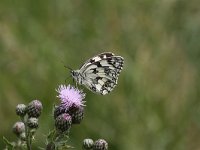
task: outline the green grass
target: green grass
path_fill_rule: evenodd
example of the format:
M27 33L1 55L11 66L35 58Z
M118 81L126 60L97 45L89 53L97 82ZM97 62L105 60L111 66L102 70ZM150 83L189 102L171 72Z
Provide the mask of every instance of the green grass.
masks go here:
M53 104L57 102L55 89L59 84L64 83L70 72L63 67L63 62L76 70L85 60L97 54L108 50L125 58L125 66L119 78L118 85L111 94L104 96L96 95L85 89L83 90L87 93L86 100L85 117L82 124L72 127L70 134L70 144L81 150L82 139L89 137L94 139L103 138L109 142L109 150L186 150L190 149L195 150L200 149L200 103L199 99L200 93L200 31L199 8L200 2L196 0L189 1L185 0L164 1L154 0L139 1L135 0L114 1L98 0L80 1L60 0L56 1L38 0L1 0L0 5L0 121L0 137L5 136L12 141L16 138L12 133L12 126L18 119L15 114L15 106L20 103L27 103L34 99L38 99L42 101L44 109L40 121L40 127L36 135L35 147L44 145L44 135L53 127L52 108ZM0 140L0 149L4 148L3 140ZM67 83L73 83L68 78Z

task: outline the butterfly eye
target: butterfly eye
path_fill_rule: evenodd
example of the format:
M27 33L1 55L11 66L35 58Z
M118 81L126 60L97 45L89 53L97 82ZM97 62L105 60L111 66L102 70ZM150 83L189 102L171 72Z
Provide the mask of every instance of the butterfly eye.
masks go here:
M71 71L71 75L74 76L74 71Z
M75 76L73 77L78 76L78 72L74 71L71 71L72 76Z

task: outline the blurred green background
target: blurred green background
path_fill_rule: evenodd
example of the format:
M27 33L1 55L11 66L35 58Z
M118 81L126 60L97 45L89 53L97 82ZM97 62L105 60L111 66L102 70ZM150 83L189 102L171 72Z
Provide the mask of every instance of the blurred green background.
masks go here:
M42 101L44 109L39 121L40 125L34 144L35 149L39 146L44 147L45 135L54 125L52 114L52 105L57 102L55 88L64 83L70 72L64 68L64 64L76 69L87 59L101 52L110 51L125 58L124 68L119 78L118 85L111 93L105 96L96 95L85 89L83 90L87 93L86 100L85 117L81 124L72 127L70 134L70 144L80 150L83 139L88 137L94 139L105 138L109 144L109 150L200 150L200 144L200 70L200 1L196 0L122 0L90 0L86 1L76 0L0 0L0 137L5 136L10 140L15 140L15 135L12 134L12 126L19 119L15 114L15 106L20 103L28 104L32 99L38 99ZM0 149L6 147L0 139ZM72 83L72 79L68 79L66 83Z

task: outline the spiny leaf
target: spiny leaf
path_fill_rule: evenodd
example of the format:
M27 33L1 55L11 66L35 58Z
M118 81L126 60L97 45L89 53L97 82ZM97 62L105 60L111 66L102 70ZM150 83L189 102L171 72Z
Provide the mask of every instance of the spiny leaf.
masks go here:
M8 139L3 136L3 140L6 145L12 148L14 148L15 145L8 140Z

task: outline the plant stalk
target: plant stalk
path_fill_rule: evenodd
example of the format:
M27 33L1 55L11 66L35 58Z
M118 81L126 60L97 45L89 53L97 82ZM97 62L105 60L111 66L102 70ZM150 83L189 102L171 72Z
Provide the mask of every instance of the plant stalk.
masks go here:
M27 150L32 150L31 146L31 142L30 139L31 141L29 131L27 124L27 118L26 120L24 116L22 119L22 120L25 126L25 132L26 138Z

